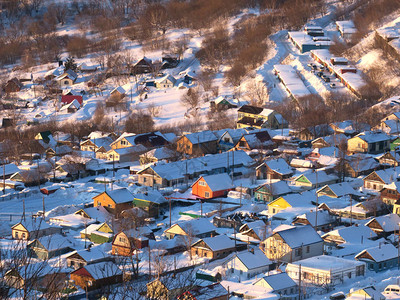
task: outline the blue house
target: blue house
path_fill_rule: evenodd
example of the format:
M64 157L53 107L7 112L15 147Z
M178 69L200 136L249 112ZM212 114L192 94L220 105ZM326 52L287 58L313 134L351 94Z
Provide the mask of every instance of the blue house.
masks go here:
M354 257L356 260L364 261L367 265L368 269L378 272L386 270L398 266L398 249L391 244L384 244L376 247L369 248L362 251Z

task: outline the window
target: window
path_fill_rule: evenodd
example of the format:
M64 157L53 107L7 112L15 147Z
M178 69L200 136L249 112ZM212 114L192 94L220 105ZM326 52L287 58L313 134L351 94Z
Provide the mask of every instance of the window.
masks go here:
M70 81L66 80L65 79L64 84L68 85L70 83L68 82Z
M204 257L207 257L207 253L205 251L203 254Z
M86 283L88 283L88 286L92 286L92 284L93 284L91 280L90 280Z
M25 239L26 235L25 233L22 233L22 238Z
M101 202L99 202L98 201L97 206L101 206Z
M224 142L228 142L227 143L229 142L229 138L224 138Z
M306 249L306 253L309 253L310 251L310 246L307 246Z
M107 207L112 208L112 205L110 204L107 205L109 206Z
M205 192L205 197L207 198L211 197L210 196L209 192Z
M348 278L350 279L352 277L352 273L350 271L348 274Z
M18 239L19 237L18 231L16 231L15 234L15 238Z
M121 242L125 242L125 238L121 237L119 237L119 241Z
M199 186L207 186L207 185L205 181L199 181Z
M295 256L301 256L302 254L302 249L300 248L296 249L295 250Z
M143 182L146 182L146 177L143 177Z

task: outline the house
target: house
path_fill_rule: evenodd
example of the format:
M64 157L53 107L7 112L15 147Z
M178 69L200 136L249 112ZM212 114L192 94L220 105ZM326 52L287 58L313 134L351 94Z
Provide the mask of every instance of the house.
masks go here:
M374 270L372 271L378 272L386 270L398 266L398 249L391 244L384 244L376 247L368 248L362 251L355 256L355 259L361 261L365 262L369 270Z
M211 110L215 110L220 111L227 110L233 108L237 108L237 104L235 103L233 103L226 98L222 96L220 96L215 99L210 101L210 106Z
M78 251L74 251L65 258L68 267L75 269L75 270L87 265L96 263L104 261L111 261L112 257L108 255L100 246L96 246L94 247L89 247L86 249L82 249Z
M213 155L208 155L200 157L168 163L160 162L155 165L148 166L137 172L139 184L146 186L152 186L163 187L181 185L186 184L187 187L190 181L197 178L201 175L208 175L232 172L234 177L239 176L244 176L252 174L253 170L252 166L254 163L253 159L243 151L235 151L233 152L225 152Z
M344 121L331 123L329 125L334 131L337 134L343 134L347 136L353 136L360 132L361 131L368 131L371 129L369 125L364 123L359 123L352 120L348 120Z
M310 211L304 214L298 216L293 220L292 224L295 225L310 225L315 229L319 231L327 232L333 229L337 224L337 219L333 216L327 211L323 210L318 210L317 212L313 211Z
M359 244L363 243L367 244L368 240L376 239L377 237L376 233L369 228L370 227L364 226L353 225L348 227L340 227L336 229L322 235L322 238L326 244L334 245L336 247L342 247L346 244L355 245L353 244L359 243Z
M351 20L345 20L341 21L337 21L335 22L336 26L336 28L340 33L343 39L347 40L351 40L352 36L356 33L357 33L357 29L355 26L353 21Z
M222 130L219 132L214 132L218 137L219 135L218 144L218 149L219 149L223 151L227 151L233 148L241 138L243 135L248 133L249 131L243 128L239 129L226 129Z
M13 78L9 80L8 80L6 84L3 85L3 91L7 94L18 92L22 89L23 85L19 79L17 78Z
M292 169L283 158L280 158L276 159L265 161L263 163L256 167L256 173L257 179L277 179L282 180L290 178L293 174L293 170Z
M177 67L180 61L180 58L173 54L167 54L163 56L162 59L163 64L161 69L168 69Z
M267 231L267 224L262 220L257 220L252 222L248 222L244 224L240 227L238 232L236 235L236 239L238 239L248 243L252 242L258 244L259 242L260 241L265 239L268 232Z
M254 277L259 274L265 273L269 271L274 267L274 263L270 261L260 249L254 248L249 248L251 249L239 252L235 255L229 260L224 265L226 269L228 274L234 275L242 280L246 280L250 278Z
M149 246L149 239L154 239L154 233L147 227L139 227L136 229L132 228L127 230L123 230L116 234L113 239L112 244L112 254L114 255L127 256L131 256L134 250L138 249L142 249Z
M263 150L271 148L274 144L272 141L271 137L267 129L262 129L258 130L252 131L242 136L236 144L232 150L237 150L250 151L254 149L258 149Z
M269 259L271 260L283 262L291 262L323 254L323 240L315 230L309 225L304 226L297 226L282 230L274 233L264 241L261 243L260 247Z
M101 244L106 243L111 241L113 236L113 231L109 225L105 222L104 222L100 224L92 224L86 227L82 230L80 231L80 235L82 239L88 239L92 242L97 244Z
M54 234L52 235L45 236L38 238L36 238L27 243L27 247L29 255L36 258L43 260L47 260L51 258L56 257L74 250L72 243L68 239L63 236L59 234Z
M348 293L346 299L351 300L365 299L378 300L383 300L387 299L383 294L376 290L375 286L370 286L368 287L367 287L356 290L354 288L350 290L350 293Z
M57 80L60 86L61 87L68 87L73 85L78 77L77 73L72 70L68 69L62 74L57 77L56 78L56 82Z
M345 176L347 176L355 178L362 175L366 175L379 168L380 168L380 166L378 162L372 157L367 157L359 155L354 155L344 160L343 165L344 163L344 170Z
M217 145L218 139L212 131L208 130L184 135L177 140L177 152L184 153L190 155L198 155L213 154L217 152Z
M133 207L133 203L134 197L126 188L118 188L120 189L115 189L111 191L106 191L101 193L93 198L94 203L94 207L101 206L105 207L106 209L114 214L119 215L123 210L128 209Z
M293 279L297 279L301 276L303 285L309 283L309 284L333 286L341 284L346 280L360 276L365 276L365 268L366 264L363 262L345 259L337 257L324 255L321 255L289 263L286 268L286 273Z
M233 190L235 187L232 182L232 178L226 173L218 174L212 175L202 176L192 184L192 195L202 198L206 198L206 199L219 197L226 196L229 190Z
M136 194L134 195L133 206L139 208L145 212L147 216L148 217L152 218L153 217L158 217L163 207L165 207L168 202L166 199L159 191L155 190L151 190L142 193Z
M181 277L184 276L178 273L174 279L169 276L159 276L154 280L146 284L147 288L146 298L154 300L170 300L175 299L187 290L191 288L192 284L190 280L184 279Z
M368 217L378 216L384 214L388 212L388 206L379 198L372 198L367 200L341 209L335 210L335 213L339 215L340 217L358 219L360 220L370 218Z
M124 148L114 149L110 149L110 150L106 152L104 156L107 160L121 163L137 161L139 159L140 155L147 151L148 149L144 146L140 144L133 146ZM97 152L96 155L97 157Z
M380 196L383 202L389 205L394 206L400 199L400 183L399 181L395 181L385 185L383 187L380 191ZM394 213L397 213L397 211L393 209Z
M122 283L123 279L123 274L116 264L110 261L100 262L86 265L74 271L70 274L71 279L76 285L85 290L94 290L100 288L104 286L113 284Z
M382 153L390 150L390 137L384 133L378 132L367 131L359 134L349 139L347 145L348 145L347 150L350 153L368 153L373 154Z
M400 216L396 214L388 214L382 216L376 217L366 223L365 226L367 226L373 230L378 236L383 236L385 237L399 231L400 225Z
M168 74L160 78L157 78L154 82L154 84L157 89L161 89L172 88L176 84L176 80L173 76Z
M286 299L297 299L297 296L291 297L289 295L298 295L298 286L296 282L284 272L278 273L266 276L264 276L253 283L253 285L260 286L264 287L268 289L271 289L273 293L280 295Z
M169 148L164 146L165 147L157 148L153 149L145 153L140 155L139 158L140 164L143 165L150 163L156 163L160 161L164 161L168 163L170 161L175 161L178 159L179 155L177 152Z
M110 96L115 99L123 99L126 95L127 91L121 86L115 88L110 92Z
M62 112L73 113L77 112L81 106L80 104L77 100L73 100L72 102L61 107L60 111Z
M313 194L310 198L310 192L306 193L300 194L289 194L282 196L281 196L274 200L269 203L268 204L268 213L272 215L276 214L284 210L292 208L296 208L297 209L302 208L306 210L307 210L311 207L313 207L311 201L314 200L315 196Z
M312 144L312 148L318 148L335 147L339 147L342 143L347 143L348 138L346 135L339 133L341 134L334 134L326 136L316 138L310 143Z
M304 128L298 132L295 132L295 136L297 136L300 140L307 141L313 140L319 138L317 137L321 137L333 134L333 129L327 124L320 124L322 125L317 125L312 127Z
M75 99L79 104L79 108L83 103L83 97L79 95L62 95L61 97L61 101L62 105L66 105L72 103Z
M96 158L98 158L103 159L106 152L110 151L111 150L111 146L110 145L113 141L111 137L106 136L104 137L89 139L85 140L80 143L80 150L85 151L90 151L96 154ZM101 157L97 156L101 155Z
M154 70L154 66L151 59L149 59L145 57L144 57L136 63L131 69L131 73L135 75L137 74L141 74L152 73Z
M55 141L53 137L51 132L49 131L43 131L36 134L35 139L36 140L43 141L44 144L49 144Z
M8 179L15 173L19 172L20 170L18 166L17 166L13 163L10 163L6 164L0 165L0 179Z
M229 292L219 283L214 283L214 284L206 286L196 286L191 289L190 290L185 292L181 295L176 298L179 300L224 300L229 298Z
M32 218L28 218L16 224L11 227L13 240L14 239L27 240L31 240L54 234L61 234L62 232L61 227L54 226L50 226L44 219L40 218L30 219Z
M397 180L397 173L398 175L400 171L400 167L396 167L396 168L387 169L374 171L368 175L363 179L364 183L364 187L368 189L372 189L376 191L381 191L384 187L384 186L389 184Z
M174 238L176 235L181 236L194 236L198 238L202 238L209 237L216 235L216 229L208 219L204 218L199 218L201 219L196 219L175 224L166 230L164 232L167 238L170 239Z
M236 243L225 235L218 235L216 236L203 238L196 242L191 245L190 251L192 252L192 256L196 255L200 257L203 257L211 259L217 259L225 257L236 250Z
M353 199L358 199L362 194L357 191L351 186L349 182L342 182L338 183L326 185L317 190L318 196L327 196L333 198L339 198L341 197L350 195Z
M333 184L338 182L338 178L336 175L332 174L328 174L324 171L322 170L318 170L316 171L309 171L302 174L296 177L293 181L296 186L301 186L307 189L312 189L324 186L325 185Z
M388 166L395 167L399 166L400 160L400 154L395 152L396 151L390 151L376 157L374 158L378 161L380 165L384 166Z
M238 115L237 128L242 128L251 127L259 129L264 128L279 129L288 127L288 122L278 113L273 110L249 105L244 105L238 109Z
M55 147L50 147L46 149L45 154L46 152L46 157L63 156L68 155L66 154L71 154L73 150L72 149L70 146L66 145L58 145Z
M265 203L270 202L278 198L286 195L291 193L293 191L292 190L287 183L288 182L282 181L274 181L276 182L267 183L262 185L258 187L254 190L254 194L255 200L262 201Z
M123 133L120 137L110 144L111 148L114 149L129 148L129 147L142 145L147 148L151 149L164 146L170 143L175 141L176 135L172 133L163 134L158 131L156 132L150 132L141 134Z

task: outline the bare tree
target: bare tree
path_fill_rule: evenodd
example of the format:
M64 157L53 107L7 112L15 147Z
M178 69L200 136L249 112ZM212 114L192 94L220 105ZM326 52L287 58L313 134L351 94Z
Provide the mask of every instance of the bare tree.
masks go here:
M189 89L188 89L187 93L182 95L180 101L181 99L181 103L186 107L192 109L196 108L199 104L200 100L200 94L198 90L199 89L191 88Z

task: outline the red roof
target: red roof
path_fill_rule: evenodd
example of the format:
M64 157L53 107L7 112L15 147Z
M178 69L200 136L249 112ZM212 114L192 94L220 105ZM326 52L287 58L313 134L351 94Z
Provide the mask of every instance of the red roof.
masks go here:
M91 274L83 267L80 268L72 272L71 274L78 275L78 276L91 277L93 278Z
M70 104L73 100L77 100L80 104L81 106L83 102L83 100L82 96L74 95L63 95L61 99L61 102L64 104Z

